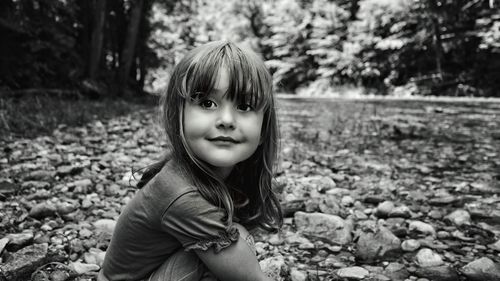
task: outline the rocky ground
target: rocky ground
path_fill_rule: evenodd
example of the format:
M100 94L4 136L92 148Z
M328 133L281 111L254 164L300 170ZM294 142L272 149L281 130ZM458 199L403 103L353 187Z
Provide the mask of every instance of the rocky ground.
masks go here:
M262 267L277 280L500 280L500 103L445 103L388 101L384 102L366 102L286 99L279 102L279 112L283 138L280 168L278 172L276 190L281 196L286 218L283 230L279 234L255 233L257 253ZM22 139L3 144L0 154L0 280L95 280L119 211L135 193L132 170L146 166L158 157L164 146L152 111L141 111L133 114L76 128L61 127L51 135L30 140Z

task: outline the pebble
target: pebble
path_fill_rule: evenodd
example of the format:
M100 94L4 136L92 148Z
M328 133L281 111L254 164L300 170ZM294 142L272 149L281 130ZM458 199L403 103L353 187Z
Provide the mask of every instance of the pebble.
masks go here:
M283 275L284 276L288 275L288 268L282 255L278 255L276 256L270 257L263 260L259 262L261 268L264 273L271 278L271 280L279 281L283 281L284 279Z
M95 264L88 264L80 262L70 262L69 265L70 268L80 275L89 273L90 272L94 272L100 270L100 266L99 266Z
M24 247L32 242L34 238L34 233L31 231L24 231L26 232L18 233L8 234L5 238L9 240L9 244L8 242L7 247L10 251L15 251Z
M378 217L388 217L395 207L394 203L391 201L384 201L377 206L375 214Z
M421 245L419 241L414 239L410 239L406 240L401 243L401 247L403 251L411 252L416 250L421 247L419 246Z
M38 204L31 208L29 215L30 216L37 219L43 219L43 218L55 215L57 210L56 206L52 203L47 201L48 202L43 202Z
M295 268L294 268L290 270L290 275L291 281L306 281L307 279L307 274Z
M361 267L357 266L353 266L353 267L342 268L338 270L336 274L340 277L343 278L353 279L356 280L360 280L364 278L369 275L369 272L365 269Z
M414 274L422 278L427 280L438 281L455 281L460 280L460 278L457 272L454 268L445 265L445 266L422 267L417 269Z
M392 209L388 215L390 217L409 218L411 217L411 211L409 207L405 205L401 205L403 206L394 207L396 208Z
M445 220L450 222L454 225L459 226L466 224L470 224L471 222L471 218L470 213L465 210L461 209L457 209L459 210L456 210L451 213L444 218Z
M500 240L496 241L495 243L488 245L488 247L498 252L500 252Z
M401 242L399 238L394 235L390 230L380 225L375 233L369 232L362 232L359 236L357 243L357 249L354 255L359 259L365 261L370 262L383 257L388 253L396 251L400 249Z
M433 226L427 223L420 221L411 221L409 225L409 230L411 231L415 231L428 235L436 236L436 232Z
M0 257L6 245L9 243L10 239L5 237L1 239L0 240Z
M103 233L107 234L112 235L115 227L116 225L116 221L111 219L100 219L93 223L97 233Z
M436 253L430 249L426 248L420 250L417 254L415 258L416 259L416 263L421 267L426 267L439 266L444 264L444 263L440 255Z

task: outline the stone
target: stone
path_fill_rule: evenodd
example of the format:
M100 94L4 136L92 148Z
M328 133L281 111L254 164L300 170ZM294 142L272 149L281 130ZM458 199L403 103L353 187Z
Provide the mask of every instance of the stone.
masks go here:
M339 269L336 273L339 277L344 278L356 280L360 280L364 278L369 275L369 274L368 270L358 266L354 266L352 267L348 267Z
M427 235L431 235L434 237L436 236L436 232L433 226L427 223L419 221L411 221L409 224L409 230L412 231L416 231Z
M116 221L111 219L100 219L93 223L97 233L104 233L110 235L112 235L115 227L116 225Z
M400 239L393 234L390 230L383 226L379 226L375 233L369 232L363 232L361 233L357 242L357 249L355 254L356 258L366 262L372 262L389 254L394 253L399 251L401 243Z
M469 213L466 210L460 209L455 210L455 211L444 217L445 221L451 222L453 225L460 226L466 224L470 224L471 222L471 217Z
M33 171L28 174L24 179L25 180L44 181L49 181L53 180L56 174L54 171L38 170L37 171Z
M306 281L307 279L307 275L306 273L299 270L295 268L294 268L290 270L290 275L291 281Z
M85 274L92 272L96 272L96 271L100 270L100 266L93 264L88 264L80 262L70 262L69 264L69 268L70 268L78 274L80 275Z
M61 270L56 270L50 274L50 280L53 281L66 281L70 276L68 272Z
M259 262L261 268L264 273L271 278L271 280L281 281L285 280L285 276L289 275L288 274L288 267L286 266L284 257L280 255L270 257L263 260Z
M19 189L18 185L10 182L9 181L1 180L0 183L0 198L3 197L8 197L15 194L18 189L19 191Z
M94 248L90 248L88 252L84 254L84 259L85 263L90 264L95 264L99 266L102 266L106 252L101 250L102 249Z
M75 205L68 202L61 202L56 204L56 210L58 214L63 215L70 213L76 210L76 206Z
M395 262L392 262L388 264L384 270L383 274L388 277L391 279L389 280L397 281L401 281L406 280L409 276L410 274L407 269L406 269L404 264L399 263Z
M8 234L5 238L9 240L9 242L6 246L6 248L10 251L16 251L32 243L32 242L34 238L34 233L30 231L24 231L26 232L18 233Z
M383 217L381 218L388 217L389 215L395 207L394 203L391 201L384 201L377 206L375 214L378 217Z
M414 239L410 239L403 241L401 245L402 250L407 252L411 252L417 250L421 245L419 241Z
M6 237L5 237L1 239L0 240L0 257L2 253L6 246L10 241L10 239Z
M456 270L453 268L449 266L434 266L432 267L425 267L417 268L413 275L415 275L422 278L427 278L428 280L437 281L453 281L460 280L460 278Z
M497 240L495 243L488 245L488 247L498 252L500 252L500 240Z
M500 264L494 262L490 259L486 257L482 257L471 262L464 266L460 271L471 281L496 281L500 280Z
M29 215L30 216L37 219L42 219L46 217L54 216L56 214L57 210L56 206L52 203L48 201L46 201L38 204L31 208Z
M411 211L409 207L404 205L393 208L390 212L389 211L388 217L393 217L406 218L410 218L411 216Z
M350 243L352 239L351 230L352 232L352 222L344 220L338 216L320 213L307 213L299 211L295 213L294 218L295 224L298 230L306 234L317 236L330 240L332 243L344 245Z
M416 259L416 263L421 267L433 267L443 265L444 263L440 255L436 253L430 249L426 248L422 248L417 254L415 258Z
M30 276L37 268L46 263L47 259L48 249L48 243L38 244L28 246L18 251L11 254L4 263L1 264L0 276L0 280L30 280Z
M322 213L334 215L339 215L341 210L340 205L336 197L331 195L327 196L321 200L320 200L318 205L319 209Z

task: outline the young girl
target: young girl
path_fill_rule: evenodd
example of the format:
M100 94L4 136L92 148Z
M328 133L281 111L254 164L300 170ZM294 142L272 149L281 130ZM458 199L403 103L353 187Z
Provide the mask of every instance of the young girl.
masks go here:
M278 130L272 90L271 76L257 55L230 42L212 42L196 48L187 54L173 71L166 94L162 100L162 114L163 124L173 149L164 159L148 168L137 185L141 188L121 213L108 249L98 280L216 280L270 280L261 270L254 251L252 236L246 231L259 227L272 231L277 231L282 224L282 215L278 199L270 188L278 146Z

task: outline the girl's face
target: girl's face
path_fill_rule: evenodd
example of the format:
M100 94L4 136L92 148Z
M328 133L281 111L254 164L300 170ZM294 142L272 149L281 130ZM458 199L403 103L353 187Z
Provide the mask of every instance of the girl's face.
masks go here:
M203 98L199 99L195 96L192 100L187 99L184 106L183 127L184 136L189 147L197 157L214 167L216 172L224 178L228 176L234 165L247 159L253 154L261 142L261 131L264 113L262 109L257 110L253 108L248 104L230 100L225 97L229 84L228 71L224 68L219 69L219 77L212 93Z

